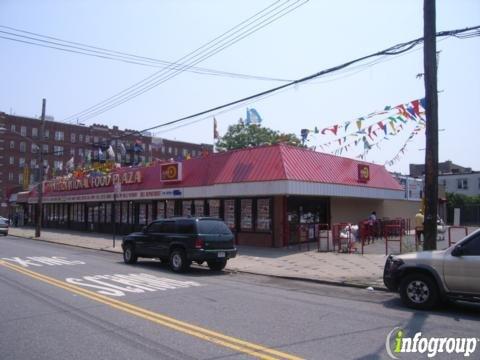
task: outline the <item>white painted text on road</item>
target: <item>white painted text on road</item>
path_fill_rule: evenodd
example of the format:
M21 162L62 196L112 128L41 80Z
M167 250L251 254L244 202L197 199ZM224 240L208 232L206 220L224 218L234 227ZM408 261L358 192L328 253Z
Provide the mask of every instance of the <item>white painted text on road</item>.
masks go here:
M137 274L126 274L103 275L85 276L81 278L67 278L66 282L73 284L94 289L100 294L119 297L124 296L128 293L140 293L160 291L171 290L181 288L186 288L194 286L202 286L198 283L193 281L182 281L165 278L143 273Z
M63 257L51 256L53 257L37 256L32 257L20 258L21 257L3 258L2 260L10 261L18 264L24 267L37 266L35 267L48 266L74 265L82 265L86 263L78 260L69 260Z

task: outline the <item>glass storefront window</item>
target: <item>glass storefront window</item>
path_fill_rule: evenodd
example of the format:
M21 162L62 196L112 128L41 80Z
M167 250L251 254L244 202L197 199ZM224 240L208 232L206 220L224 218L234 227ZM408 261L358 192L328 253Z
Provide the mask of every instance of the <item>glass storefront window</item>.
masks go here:
M140 203L139 206L139 222L137 222L141 225L145 225L147 220L146 217L146 204L144 203Z
M81 222L84 222L85 221L85 217L84 210L85 209L84 204L79 204L78 208L79 214L79 218Z
M98 223L104 223L105 219L105 203L101 203L98 207L98 212L99 216L98 219Z
M182 201L182 215L185 216L190 216L192 213L192 201L190 200L186 200Z
M120 202L115 202L113 206L114 206L115 216L115 222L119 224L120 222L121 224L121 209L122 203Z
M157 204L157 219L161 219L165 218L165 202L163 201L158 201Z
M129 202L128 205L129 217L128 215L129 220L128 224L134 224L134 219L135 221L134 214L134 204L131 202Z
M257 212L256 229L259 231L270 231L271 229L270 206L270 199L266 198L268 199L257 199Z
M231 229L235 229L236 225L235 216L235 201L234 199L224 200L224 220L227 225Z
M216 199L210 199L209 201L208 199L209 209L209 216L214 217L220 217L220 200Z
M99 214L99 209L98 205L97 205L93 207L93 216L92 223L96 223L98 222Z
M147 206L147 222L148 224L152 222L153 220L153 210L152 212L153 208L152 203L148 203Z
M204 201L205 200L195 200L194 202L195 212L195 216L200 217L201 217L205 216Z
M94 215L92 214L94 214L93 207L89 206L88 209L88 223L91 224L93 223L93 219Z
M174 216L175 214L175 201L173 200L167 200L166 203L166 217L169 218Z
M111 223L112 209L112 204L110 203L106 203L105 206L105 223Z
M241 199L241 203L240 224L241 230L246 231L252 230L253 226L252 217L253 210L252 212L252 203L253 203L252 199Z
M122 205L122 220L121 222L125 224L128 224L128 202L123 202Z

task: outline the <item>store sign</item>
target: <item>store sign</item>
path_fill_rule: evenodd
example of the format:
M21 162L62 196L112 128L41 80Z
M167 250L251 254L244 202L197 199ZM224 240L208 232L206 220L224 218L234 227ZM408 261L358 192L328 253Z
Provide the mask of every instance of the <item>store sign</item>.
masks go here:
M368 165L360 164L358 166L358 182L365 183L369 181L370 179L370 172L369 167Z
M45 183L45 190L55 192L76 190L108 187L117 184L125 185L138 184L143 182L141 170L136 170L134 171L128 171L121 173L115 173L99 176L86 177L75 179L56 180Z
M182 181L182 164L180 163L170 163L166 164L162 164L160 168L161 174L161 181L164 182L175 182Z

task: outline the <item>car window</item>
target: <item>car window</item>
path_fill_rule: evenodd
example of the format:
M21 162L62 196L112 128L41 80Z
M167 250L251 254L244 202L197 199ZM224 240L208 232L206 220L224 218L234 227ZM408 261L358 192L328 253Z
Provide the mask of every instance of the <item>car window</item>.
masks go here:
M162 223L160 222L153 222L155 223L151 223L148 227L148 232L156 233L161 232Z
M183 234L194 234L196 233L196 229L194 220L177 220L176 224L177 228L177 232Z
M0 224L5 225L7 225L8 224L6 220L0 219Z
M202 219L198 221L198 232L201 234L231 234L231 232L224 222L219 220Z
M464 256L480 256L480 235L477 235L477 236L473 238L466 243L462 246L462 251Z
M161 222L161 226L159 232L166 233L174 233L175 231L175 221L166 221L162 223Z

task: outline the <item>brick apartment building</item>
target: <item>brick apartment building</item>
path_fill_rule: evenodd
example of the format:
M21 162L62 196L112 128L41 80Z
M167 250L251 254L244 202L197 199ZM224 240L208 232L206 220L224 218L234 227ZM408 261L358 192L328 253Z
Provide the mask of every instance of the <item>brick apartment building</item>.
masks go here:
M39 180L39 154L36 144L41 145L43 153L43 162L46 173L46 178L67 173L67 164L73 157L73 167L88 160L101 162L113 158L108 150L111 145L114 152L115 160L125 166L134 165L155 160L177 159L181 156L189 156L193 157L201 155L204 150L212 151L212 145L187 143L152 137L130 129L121 130L116 126L110 127L103 125L95 124L88 126L58 122L47 116L45 123L44 142L40 138L41 122L38 118L34 118L12 115L0 112L0 128L4 129L0 134L0 216L7 216L10 195L29 188Z

